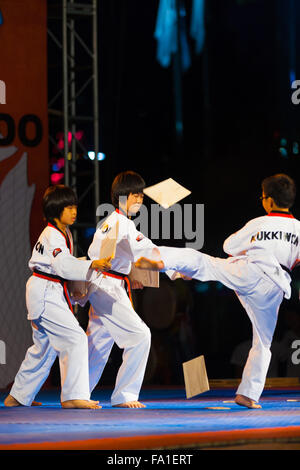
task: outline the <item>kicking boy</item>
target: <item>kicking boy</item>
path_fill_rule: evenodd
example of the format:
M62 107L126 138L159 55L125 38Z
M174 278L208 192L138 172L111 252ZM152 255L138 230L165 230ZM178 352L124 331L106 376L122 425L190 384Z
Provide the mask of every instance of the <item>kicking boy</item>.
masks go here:
M88 347L86 335L74 315L67 287L67 280L87 280L95 269L102 270L110 268L110 260L79 260L72 256L73 246L71 232L67 227L75 222L77 213L77 198L72 189L62 185L49 187L46 191L43 198L43 211L48 224L41 234L33 249L32 256L29 262L29 266L33 273L26 284L26 301L28 312L28 319L32 322L33 344L28 350L14 381L11 391L4 401L5 406L15 406L36 404L33 400L48 376L52 365L58 354L61 378L61 404L63 408L99 408L98 403L90 400L88 369Z
M263 390L271 356L270 348L280 305L284 297L289 299L291 295L291 278L289 273L300 261L300 222L289 212L295 200L296 192L295 182L288 176L283 174L277 174L263 180L261 201L267 215L250 220L243 228L225 240L223 249L230 257L226 259L216 258L188 248L182 248L158 247L162 258L159 262L141 258L135 265L140 268L164 270L173 269L188 277L203 281L219 281L236 292L251 321L253 329L253 341L243 373L241 382L236 393L235 400L237 404L251 408L262 408L257 402Z
M140 408L145 407L138 400L148 358L151 339L150 330L135 311L125 288L131 268L131 264L143 255L150 257L155 246L152 242L136 229L135 224L129 217L137 213L143 201L143 191L145 183L141 176L131 171L120 173L113 181L111 192L112 203L116 209L102 224L96 231L93 241L88 250L88 254L91 259L96 259L99 255L102 241L108 231L118 222L119 228L115 256L112 260L112 270L102 274L92 281L89 291L89 301L91 305L87 330L89 349L89 360L90 392L97 385L107 361L114 342L123 350L123 360L117 375L115 387L111 399L112 406L131 408Z

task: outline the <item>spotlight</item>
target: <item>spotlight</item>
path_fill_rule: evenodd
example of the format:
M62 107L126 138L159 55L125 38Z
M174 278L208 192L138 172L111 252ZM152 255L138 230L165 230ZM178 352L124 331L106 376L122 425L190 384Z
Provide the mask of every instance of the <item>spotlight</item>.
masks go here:
M104 153L100 152L99 151L97 158L98 161L103 161L105 159L106 155ZM94 160L95 158L95 152L93 151L89 151L88 154L89 159Z
M288 157L288 153L286 149L287 148L281 147L279 149L279 153L280 153L282 157L286 158Z
M58 184L63 180L64 176L64 174L62 173L54 173L52 174L51 175L51 183L54 185Z
M287 139L283 138L281 138L280 143L281 146L286 146L287 144Z
M298 142L293 142L293 153L294 155L298 155L299 153L299 146Z
M52 171L55 172L59 171L60 168L59 167L57 164L58 163L54 163L52 166Z

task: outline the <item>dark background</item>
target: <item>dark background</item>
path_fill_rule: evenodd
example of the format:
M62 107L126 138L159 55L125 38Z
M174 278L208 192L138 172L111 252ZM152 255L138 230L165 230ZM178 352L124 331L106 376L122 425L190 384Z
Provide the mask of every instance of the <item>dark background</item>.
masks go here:
M117 173L130 169L140 173L148 186L171 177L193 192L184 202L205 204L205 236L202 251L215 256L225 256L222 247L224 239L251 219L264 214L260 199L262 178L280 172L290 174L299 186L300 155L292 151L300 140L300 107L291 102L291 80L300 77L299 65L297 61L300 44L296 33L299 28L300 4L291 0L207 0L205 18L206 35L204 49L200 55L195 54L193 41L187 32L192 62L189 69L182 73L182 91L183 136L177 136L175 128L175 112L178 99L174 85L174 64L164 69L156 59L156 41L154 37L158 1L122 0L99 0L99 82L100 104L100 145L107 158L100 163L100 180L101 202L110 202L110 184ZM236 373L230 359L235 346L251 336L251 326L246 314L232 291L217 283L178 282L172 283L162 276L159 292L147 289L135 293L136 310L151 328L153 344L145 380L145 384L183 384L181 363L204 353L209 378L233 378ZM282 304L275 339L281 340L287 329L286 310L294 309L299 317L298 295L299 273L293 272L293 299ZM121 352L115 348L100 383L112 386L121 358ZM91 211L86 198L79 210L79 220L88 220ZM157 302L153 315L160 309L163 320L159 326L148 312L151 302ZM86 232L80 240L83 255L92 239ZM78 164L79 173L91 167L92 163L83 158ZM189 29L192 2L186 0L186 24ZM185 245L185 240L160 240L158 244ZM87 311L83 309L78 312L80 322L86 327ZM78 183L78 192L84 191L85 181L83 176ZM292 212L299 217L299 195ZM279 375L285 376L285 362L279 367Z

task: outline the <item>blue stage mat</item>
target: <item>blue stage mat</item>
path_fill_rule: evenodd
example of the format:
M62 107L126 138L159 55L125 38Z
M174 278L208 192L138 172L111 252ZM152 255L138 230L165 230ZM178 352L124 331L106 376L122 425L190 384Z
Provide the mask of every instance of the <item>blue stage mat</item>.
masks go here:
M264 392L261 401L262 409L254 410L243 408L229 401L234 400L234 390L209 391L194 399L186 400L184 390L143 390L139 399L148 407L144 409L128 409L112 408L110 404L110 391L94 391L92 398L98 400L103 408L99 410L61 410L58 391L42 392L37 396L37 400L43 403L43 407L23 407L7 408L2 403L6 395L0 394L0 444L52 442L141 436L147 436L184 433L198 433L237 430L300 426L300 390L273 390Z

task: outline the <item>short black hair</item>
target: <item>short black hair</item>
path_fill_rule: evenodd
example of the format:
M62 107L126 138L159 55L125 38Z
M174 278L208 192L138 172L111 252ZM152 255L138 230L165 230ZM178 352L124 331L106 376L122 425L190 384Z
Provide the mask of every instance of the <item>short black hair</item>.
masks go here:
M112 184L111 189L111 199L113 204L116 209L119 205L119 196L129 196L130 193L135 194L142 193L145 186L145 182L143 178L137 173L133 171L125 171L118 174L115 178Z
M278 207L283 208L289 208L293 206L295 200L296 194L296 186L294 180L286 174L275 174L277 175L270 176L266 178L262 181L262 188L265 196L272 198Z
M76 195L72 188L64 185L55 185L47 188L44 194L43 199L42 206L44 215L47 221L55 224L54 218L59 219L65 207L70 206L78 205L78 200Z

